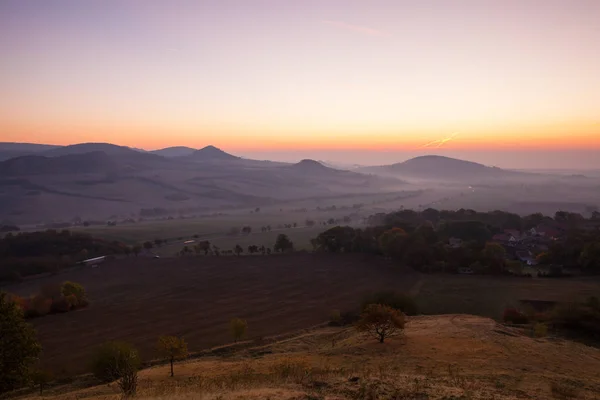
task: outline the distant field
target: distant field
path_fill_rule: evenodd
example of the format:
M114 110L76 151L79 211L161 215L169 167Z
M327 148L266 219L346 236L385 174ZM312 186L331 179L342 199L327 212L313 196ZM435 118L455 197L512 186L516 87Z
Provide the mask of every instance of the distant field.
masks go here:
M249 235L233 235L235 236L222 235L214 236L210 235L190 240L209 240L212 245L215 245L222 250L232 250L238 243L246 253L248 245L264 246L273 249L274 244L278 235L283 233L287 235L292 241L296 250L313 250L310 244L310 240L329 228L325 226L317 226L315 227L301 227L289 229L278 229L267 232L254 232ZM152 249L153 253L163 256L174 256L186 245L181 242L177 242L170 245L165 245ZM193 246L195 242L188 245Z
M562 279L538 278L526 278L441 274L424 275L418 286L416 299L422 312L432 314L462 313L486 316L498 319L502 317L503 309L508 305L518 306L520 300L572 301L598 295L600 291L600 279L596 278Z
M262 226L271 225L272 229L276 229L279 225L296 223L300 227L304 227L306 218L320 222L325 221L329 218L342 218L346 215L350 215L356 212L352 210L337 210L339 211L295 213L286 212L276 213L241 213L184 219L146 221L129 224L122 224L115 226L94 226L73 228L74 231L88 233L94 236L113 240L117 240L130 244L138 243L159 238L173 241L179 238L190 238L194 235L217 237L226 235L232 227L240 229L244 226L250 226L254 233L259 233ZM325 230L326 227L316 225L315 229ZM354 223L363 217L355 216Z
M84 285L89 295L91 306L81 311L49 316L32 320L44 349L42 363L58 372L63 368L72 373L84 371L95 347L105 341L121 339L136 343L146 358L153 358L157 337L164 334L184 335L192 352L231 341L228 325L230 319L240 317L248 320L250 339L300 329L326 321L332 309L354 309L367 292L384 289L408 290L418 278L415 273L401 274L381 258L352 255L304 254L298 253L289 255L167 258L159 259L141 257L117 260L94 268L79 269L55 276L28 282L5 289L23 295L37 292L42 284L67 280L77 281Z
M177 218L170 220L151 220L130 224L119 224L115 226L93 226L72 228L72 230L111 240L116 240L129 244L134 244L159 238L175 242L179 238L190 239L193 235L206 236L214 238L225 236L232 228L239 228L250 225L254 233L260 234L260 227L270 225L275 230L280 225L297 223L298 227L304 227L307 219L315 221L319 224L310 229L317 233L328 228L322 224L330 218L341 219L346 216L352 216L351 226L361 222L363 218L377 212L398 210L403 207L417 209L419 205L425 205L450 195L455 195L456 190L429 190L417 193L418 188L414 187L406 192L400 192L381 194L355 195L339 197L310 199L286 202L279 205L262 207L258 214L251 209L229 211L221 215L215 215L182 219ZM245 242L239 245L253 244L271 246L276 235L266 235L261 243ZM307 247L308 243L303 234L289 233L295 236L301 248ZM327 208L335 205L337 210L317 211L316 207ZM360 210L351 207L356 204L364 204ZM224 239L223 245L228 246L233 242ZM294 211L306 207L306 212Z

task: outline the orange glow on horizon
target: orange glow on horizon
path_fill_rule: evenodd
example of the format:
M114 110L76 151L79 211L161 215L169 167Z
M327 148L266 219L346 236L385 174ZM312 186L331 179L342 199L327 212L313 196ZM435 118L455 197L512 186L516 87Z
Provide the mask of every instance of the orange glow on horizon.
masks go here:
M407 150L430 150L434 152L439 149L466 150L511 150L528 149L535 150L586 149L600 149L600 124L588 124L584 126L575 124L559 125L555 127L525 127L508 134L500 130L489 131L484 135L463 130L448 134L442 134L425 130L415 130L413 134L384 131L328 132L309 131L307 132L277 133L267 130L263 132L241 131L225 128L205 129L183 129L148 128L140 126L130 126L102 128L98 127L57 127L45 130L43 134L39 134L41 127L31 126L15 125L0 128L0 132L11 132L0 136L1 141L27 142L66 145L85 142L106 142L150 150L174 146L186 146L197 148L212 145L231 151L286 150L359 150L384 151Z

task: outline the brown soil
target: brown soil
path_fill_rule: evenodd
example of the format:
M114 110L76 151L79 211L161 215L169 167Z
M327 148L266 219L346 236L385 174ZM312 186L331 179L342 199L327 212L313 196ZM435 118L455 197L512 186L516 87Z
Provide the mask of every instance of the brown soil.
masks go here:
M139 348L144 359L156 357L155 346L159 335L175 335L185 337L191 352L230 342L229 321L236 316L248 320L248 339L303 329L327 321L332 309L346 310L355 309L367 292L384 289L408 291L417 279L417 275L409 272L400 272L380 258L351 255L301 254L252 257L199 257L160 259L133 257L102 264L97 268L86 268L21 284L7 289L22 295L38 292L41 284L71 280L81 283L86 289L91 303L88 308L70 313L50 315L32 320L44 349L42 363L57 373L70 374L85 372L95 347L108 340L123 340L131 342Z

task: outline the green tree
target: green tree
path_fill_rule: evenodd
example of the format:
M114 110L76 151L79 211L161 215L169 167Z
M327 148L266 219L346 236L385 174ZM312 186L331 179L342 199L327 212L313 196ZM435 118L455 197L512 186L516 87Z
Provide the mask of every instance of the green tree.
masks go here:
M61 291L62 295L66 298L72 295L76 298L77 303L76 306L80 306L86 304L87 300L85 290L83 286L75 282L66 281L62 284Z
M384 342L385 338L391 337L400 334L404 328L405 322L404 314L397 310L385 305L377 304L371 304L365 308L361 315L359 320L356 325L356 329L360 332L365 332L373 335L378 339L380 343Z
M92 360L92 371L95 377L103 382L108 383L116 380L118 385L125 396L130 396L135 395L137 388L137 372L141 363L137 350L131 345L125 342L118 342L108 342L99 347Z
M244 320L239 318L235 318L230 321L230 328L235 342L236 342L240 339L246 334L247 328L247 321Z
M41 350L41 348L36 339L34 329L28 324L24 320L22 312L18 305L12 301L8 300L6 293L0 291L0 394L18 388L27 382L29 377L29 370L31 363L36 360Z
M379 238L379 244L382 251L386 256L394 258L401 258L403 254L408 235L402 228L393 228L383 232Z
M175 360L179 360L187 358L188 354L188 349L187 344L183 338L172 336L159 336L157 348L160 354L170 361L170 376L173 377L174 375L173 365Z
M585 244L583 249L580 254L579 261L580 265L585 269L590 272L600 272L600 242L590 242Z
M276 241L273 249L274 249L275 252L283 252L292 251L294 247L293 243L286 234L279 234L276 239Z
M347 252L351 251L354 243L355 231L352 227L344 227L338 226L329 229L317 236L311 243L316 250L319 250L331 252L340 252L344 251Z

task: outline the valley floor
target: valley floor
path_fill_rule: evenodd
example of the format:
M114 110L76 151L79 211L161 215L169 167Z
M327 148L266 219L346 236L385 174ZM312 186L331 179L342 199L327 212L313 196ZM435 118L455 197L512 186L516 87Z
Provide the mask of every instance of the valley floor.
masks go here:
M486 318L467 315L411 316L403 336L387 340L383 345L371 338L355 332L353 328L321 328L307 331L267 344L255 342L213 350L210 354L175 365L175 378L168 377L168 366L160 365L141 371L137 398L154 400L205 399L270 399L274 400L327 399L523 399L598 399L600 395L600 350L554 337L536 339L529 337L527 332L504 326ZM115 384L82 388L82 382L76 381L70 385L54 388L45 394L45 399L119 399Z

